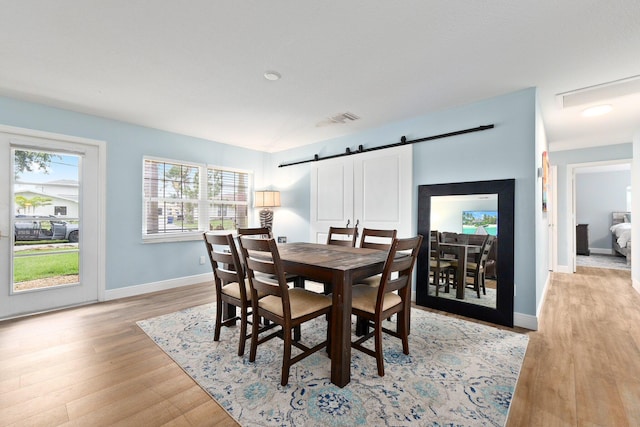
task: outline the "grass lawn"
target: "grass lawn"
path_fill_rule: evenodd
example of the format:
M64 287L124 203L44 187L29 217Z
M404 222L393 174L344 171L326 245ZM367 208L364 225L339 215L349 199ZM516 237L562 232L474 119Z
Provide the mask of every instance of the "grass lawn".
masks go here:
M79 272L79 251L65 253L51 254L41 251L20 251L14 258L14 283L45 278L76 274ZM38 255L32 256L21 256L34 253L38 253Z

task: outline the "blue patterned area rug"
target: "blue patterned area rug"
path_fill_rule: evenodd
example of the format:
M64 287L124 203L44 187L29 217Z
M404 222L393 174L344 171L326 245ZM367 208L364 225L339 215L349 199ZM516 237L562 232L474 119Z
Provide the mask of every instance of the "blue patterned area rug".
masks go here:
M403 355L400 339L384 336L385 376L378 378L375 359L352 349L351 382L341 390L330 382L330 361L323 350L292 366L288 386L280 387L282 340L275 339L259 346L255 364L248 361L249 340L244 358L237 356L238 327L223 328L220 342L213 342L215 305L209 304L138 322L139 326L188 374L243 426L504 426L528 342L528 336L416 309L411 314L410 355ZM326 332L326 322L321 318L302 328L303 342L318 343Z

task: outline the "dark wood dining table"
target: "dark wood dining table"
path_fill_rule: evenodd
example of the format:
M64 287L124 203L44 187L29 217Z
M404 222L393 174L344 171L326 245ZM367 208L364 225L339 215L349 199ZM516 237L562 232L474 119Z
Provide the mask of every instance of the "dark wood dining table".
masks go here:
M308 243L289 243L278 245L279 253L286 272L304 277L317 282L332 283L331 345L330 351L331 361L331 382L340 387L346 386L350 381L351 347L351 288L358 280L381 273L383 270L387 252L373 249L366 249L332 245Z
M467 272L467 256L471 253L479 253L482 247L478 245L474 245L459 243L439 243L440 250L446 254L451 254L455 255L458 261L458 268L456 268L456 283L458 284L456 287L456 299L464 299L464 296Z

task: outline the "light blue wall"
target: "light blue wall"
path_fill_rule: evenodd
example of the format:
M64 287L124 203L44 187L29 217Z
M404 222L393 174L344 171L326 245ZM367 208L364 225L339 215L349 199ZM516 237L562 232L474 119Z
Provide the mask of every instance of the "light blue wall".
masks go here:
M577 173L576 178L576 224L589 224L589 248L612 251L612 235L610 229L612 222L612 211L627 211L627 202L626 197L627 189L631 184L631 173L629 169L625 171L616 171L592 173Z
M142 160L145 155L188 161L201 162L219 166L235 167L255 171L257 183L262 179L265 160L268 154L186 136L166 132L93 116L0 97L0 124L107 141L106 252L106 290L115 289L128 286L149 283L210 272L210 265L199 265L199 257L207 253L201 241L143 244L141 237L142 211Z
M535 316L538 289L537 282L547 280L536 273L536 192L539 186L536 177L536 119L536 89L529 89L399 122L380 128L277 153L267 154L101 118L0 97L0 124L10 125L107 141L108 159L107 190L107 290L208 272L208 266L198 266L198 257L204 253L200 242L142 244L140 236L141 218L141 163L143 154L189 161L197 161L255 171L256 188L273 188L282 190L282 207L275 210L274 234L287 236L290 241L307 241L309 234L309 212L310 164L279 168L278 164L310 158L315 154L322 156L344 152L346 146L354 150L361 144L370 147L398 142L403 134L408 140L494 123L494 129L413 145L413 165L414 209L411 229L416 230L417 217L417 189L419 185L441 183L514 178L516 182L515 207L515 281L517 288L514 311Z
M558 249L558 265L560 269L570 268L569 263L569 251L571 247L571 242L567 241L567 236L569 229L572 225L572 221L570 215L571 202L568 198L568 187L570 184L568 177L568 165L598 162L603 161L632 159L633 152L632 143L628 143L572 150L558 151L551 152L549 158L551 164L557 166L557 214L558 218L557 223Z
M537 183L535 173L536 89L528 89L510 94L404 121L353 135L334 139L292 150L276 153L271 156L271 166L274 185L283 188L283 206L276 214L277 218L287 218L287 223L276 220L274 234L286 235L292 240L308 240L310 163L280 168L278 164L310 159L315 154L322 156L343 153L348 146L354 152L361 143L366 148L399 142L403 134L409 140L494 123L495 129L426 142L413 144L413 166L414 210L411 229L416 230L417 218L417 189L419 185L441 183L516 178L515 211L515 281L517 288L514 311L535 316L537 296L535 260L535 207Z

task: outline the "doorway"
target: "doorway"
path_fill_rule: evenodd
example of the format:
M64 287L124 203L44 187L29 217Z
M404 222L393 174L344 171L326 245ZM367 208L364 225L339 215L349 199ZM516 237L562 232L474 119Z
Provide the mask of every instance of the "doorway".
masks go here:
M577 265L577 253L597 255L615 255L613 247L613 238L609 228L612 224L612 212L617 211L630 211L630 203L631 189L619 182L627 180L630 184L631 159L600 161L567 165L568 198L567 211L567 216L570 220L567 236L569 244L567 248L570 272L575 274ZM578 225L581 233L587 235L588 251L583 248L578 248L576 238ZM588 191L580 190L577 185L579 175L584 182L589 177ZM627 178L617 176L625 173Z
M98 301L104 294L104 255L101 249L104 241L104 185L105 163L103 142L19 129L0 127L0 170L5 171L0 184L0 300L0 319L8 318Z

